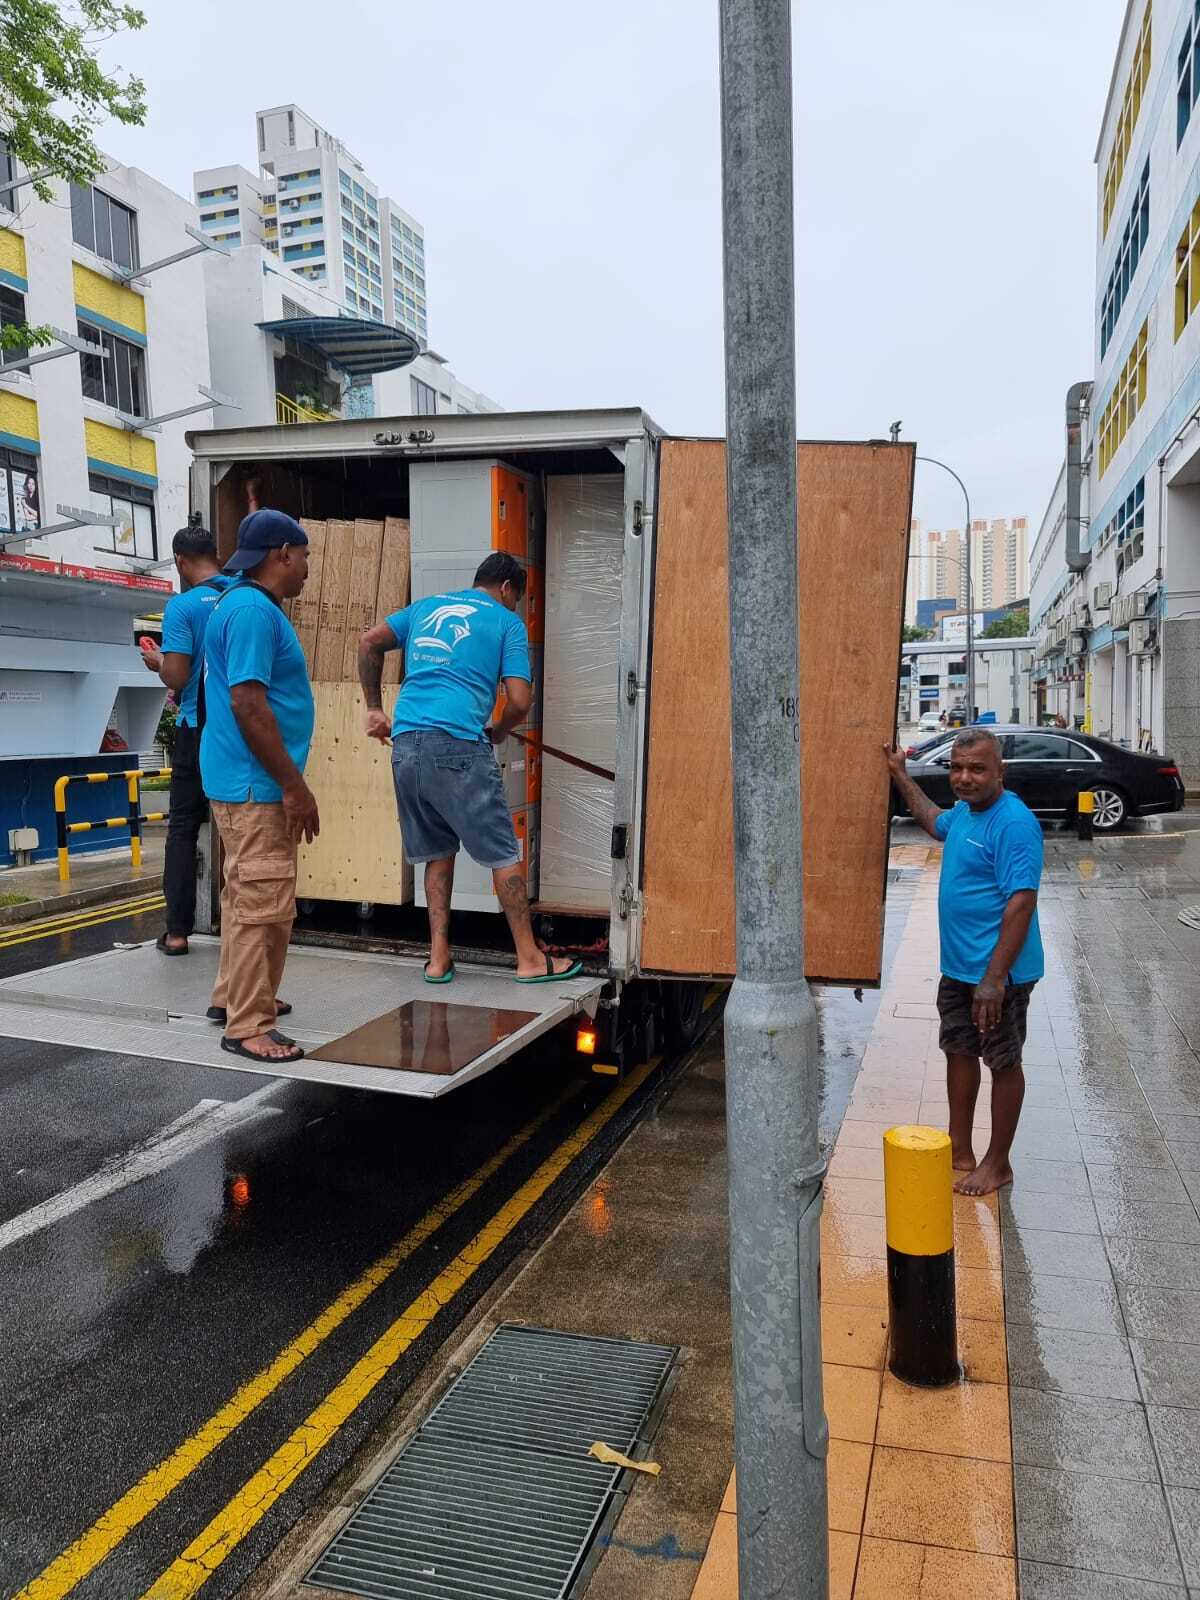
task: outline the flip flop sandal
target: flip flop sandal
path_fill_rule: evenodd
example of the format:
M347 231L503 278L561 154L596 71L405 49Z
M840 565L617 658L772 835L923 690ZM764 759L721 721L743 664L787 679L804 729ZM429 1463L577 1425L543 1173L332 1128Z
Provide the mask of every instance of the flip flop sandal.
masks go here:
M189 954L187 943L181 948L172 948L167 943L168 935L164 932L158 936L155 942L156 949L165 955L171 957L185 956Z
M442 985L452 982L456 973L456 965L452 962L444 974L440 976L432 976L429 971L430 962L426 962L424 968L424 981L429 984Z
M257 1063L268 1073L273 1066L292 1063L303 1058L305 1054L303 1049L272 1030L268 1035L274 1043L290 1045L289 1054L282 1056L269 1057L247 1049L242 1041L222 1036L220 1043L223 1050Z
M581 973L583 964L581 960L576 960L564 971L558 972L554 970L552 956L546 955L546 974L530 977L517 977L516 982L523 984L540 984L558 981L562 981L576 977Z
M207 1019L214 1024L225 1025L228 1018L227 1008L223 1008L211 1005L206 1012ZM293 1009L291 1004L281 1000L276 1000L276 1018L290 1014Z

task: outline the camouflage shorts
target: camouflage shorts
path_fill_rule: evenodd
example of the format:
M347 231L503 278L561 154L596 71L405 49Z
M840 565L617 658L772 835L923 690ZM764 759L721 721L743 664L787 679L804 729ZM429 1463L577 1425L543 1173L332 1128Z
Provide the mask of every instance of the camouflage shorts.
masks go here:
M1010 984L1006 987L999 1024L983 1036L973 1021L972 1012L975 994L975 985L942 976L937 993L937 1007L940 1019L939 1047L944 1053L978 1057L993 1071L1001 1071L1020 1064L1026 1036L1028 1008L1035 983Z

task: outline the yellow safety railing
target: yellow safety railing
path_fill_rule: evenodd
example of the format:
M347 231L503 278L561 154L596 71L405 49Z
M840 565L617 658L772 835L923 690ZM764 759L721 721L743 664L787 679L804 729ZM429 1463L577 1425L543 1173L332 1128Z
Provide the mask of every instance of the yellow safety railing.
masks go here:
M307 407L278 392L276 396L276 408L277 422L285 424L337 420L335 413Z
M130 832L131 861L134 868L141 865L141 824L166 820L168 812L141 814L140 781L143 777L170 777L172 768L162 769L129 769L121 771L63 775L56 780L54 790L59 878L61 882L68 882L70 877L68 845L70 835L96 830L127 827ZM88 822L68 823L66 817L67 788L72 782L103 783L119 779L127 781L128 809L126 816Z

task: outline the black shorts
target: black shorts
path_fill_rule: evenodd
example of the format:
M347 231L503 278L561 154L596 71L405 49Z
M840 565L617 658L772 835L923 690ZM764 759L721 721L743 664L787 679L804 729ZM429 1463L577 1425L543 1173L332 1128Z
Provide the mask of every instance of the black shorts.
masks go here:
M942 975L937 994L937 1007L940 1019L939 1046L944 1053L978 1057L993 1071L1001 1071L1020 1064L1026 1036L1028 1007L1035 983L1007 984L999 1024L983 1036L971 1018L976 986Z

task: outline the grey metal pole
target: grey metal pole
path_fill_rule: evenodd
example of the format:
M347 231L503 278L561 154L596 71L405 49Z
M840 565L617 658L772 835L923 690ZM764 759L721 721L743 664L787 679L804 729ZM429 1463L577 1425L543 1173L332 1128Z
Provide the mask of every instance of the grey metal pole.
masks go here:
M953 477L963 492L966 511L965 538L966 650L968 689L968 722L974 721L976 688L975 679L972 567L972 533L969 495L965 485L957 473L945 463L935 458L918 455L915 460L939 466Z
M721 45L727 450L737 974L725 1015L740 1600L825 1600L828 1590L826 1455L829 1441L822 1394L818 1279L822 1162L818 1140L818 1044L816 1015L804 968L797 595L795 378L790 0L720 0Z

